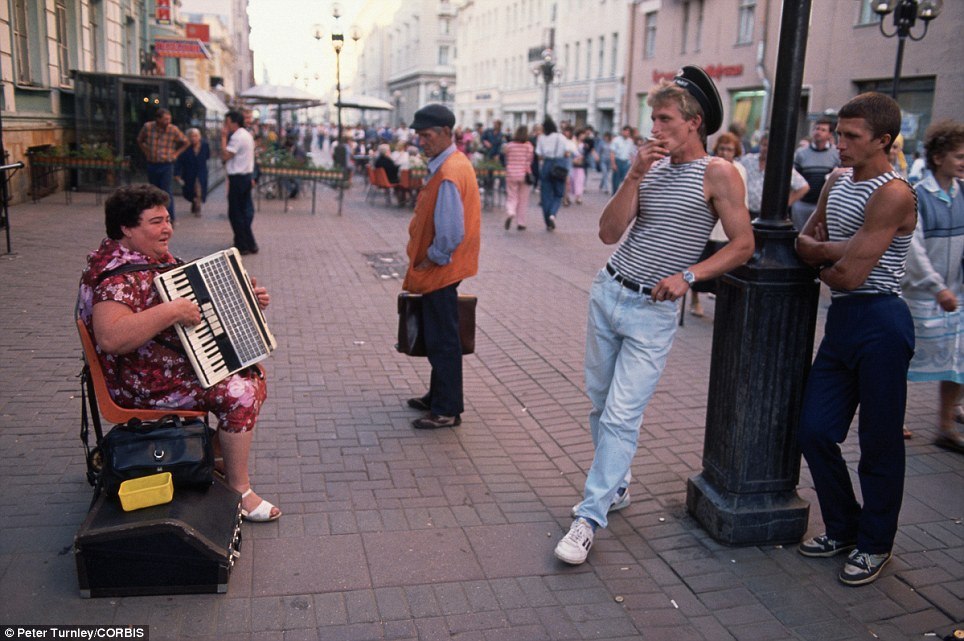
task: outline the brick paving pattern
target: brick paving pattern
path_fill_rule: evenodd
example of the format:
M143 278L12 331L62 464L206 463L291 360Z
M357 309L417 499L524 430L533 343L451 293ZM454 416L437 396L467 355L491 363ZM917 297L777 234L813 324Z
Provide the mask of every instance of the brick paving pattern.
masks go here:
M499 210L484 211L481 272L461 289L479 296L477 354L465 358L465 415L457 430L413 431L405 399L425 392L428 362L395 353L395 299L405 267L408 211L365 203L360 183L354 184L339 219L332 191L319 192L318 214L310 215L310 201L263 201L254 223L262 253L244 258L246 266L273 294L267 317L280 346L268 362L269 390L251 457L255 489L286 512L276 524L245 524L242 554L225 595L80 599L71 545L90 498L78 436L80 351L72 321L72 305L85 255L103 236L102 209L91 194L77 194L68 207L59 194L11 209L14 255L0 255L0 344L4 360L0 373L0 623L150 624L152 639L308 640L393 639L453 640L638 639L675 641L909 639L941 638L964 619L964 458L933 447L936 385L910 385L907 483L895 558L877 583L860 589L843 587L835 579L842 559L806 560L788 546L728 547L715 542L685 513L685 479L700 471L714 304L706 300L707 318L687 317L646 417L633 469L632 504L599 533L588 563L573 569L554 560L551 549L568 527L592 454L582 367L588 285L611 251L596 239L596 221L605 196L588 193L585 204L562 209L555 233L544 232L534 202L529 230L504 232ZM201 218L181 215L172 246L188 260L224 248L230 239L223 188L216 189ZM811 502L811 534L821 526L805 464L800 493ZM853 469L857 466L854 435L843 446Z

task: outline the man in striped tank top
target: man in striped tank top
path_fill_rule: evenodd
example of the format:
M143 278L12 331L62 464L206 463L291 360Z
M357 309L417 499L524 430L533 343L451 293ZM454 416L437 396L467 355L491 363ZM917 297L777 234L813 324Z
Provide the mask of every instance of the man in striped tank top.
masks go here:
M571 510L575 519L569 531L555 548L555 556L569 565L585 562L597 528L607 526L607 513L629 506L630 467L636 450L643 413L660 379L677 327L677 302L696 281L715 278L748 260L755 244L741 178L731 163L706 153L706 136L720 129L723 108L713 82L699 67L685 67L680 75L655 87L649 95L653 123L652 138L642 146L627 175L603 211L599 225L599 238L606 244L617 244L628 229L625 239L593 282L590 293L585 364L586 387L593 406L588 420L596 452L585 485L584 500ZM707 260L697 262L718 218L722 224L730 243Z
M839 111L838 133L841 162L846 169L827 180L815 210L797 238L797 251L803 260L819 270L819 279L831 288L832 300L827 317L824 335L805 388L799 431L800 448L809 466L827 532L800 543L799 552L807 557L828 557L851 551L838 580L853 587L874 582L891 557L902 499L904 474L904 441L902 431L906 400L906 376L914 348L914 327L907 306L899 295L907 254L916 223L916 198L910 186L893 170L888 158L889 149L900 131L901 111L895 100L876 92L857 95ZM858 504L839 444L845 440L858 404L861 408L858 423L860 458L857 471L864 505Z

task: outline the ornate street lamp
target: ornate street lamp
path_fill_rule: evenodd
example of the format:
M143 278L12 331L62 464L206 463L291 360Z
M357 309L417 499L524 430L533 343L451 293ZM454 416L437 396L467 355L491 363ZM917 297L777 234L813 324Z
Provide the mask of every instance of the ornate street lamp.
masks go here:
M435 85L431 94L431 98L434 100L439 100L443 105L447 103L448 97L448 83L444 78Z
M898 46L892 86L892 98L897 101L905 43L908 37L914 41L921 41L926 35L930 21L938 17L942 8L943 0L878 0L874 2L873 9L881 18L879 26L882 35L888 38L898 37ZM894 28L893 33L887 33L884 26L884 17L892 13L894 17L893 22ZM923 30L920 34L915 36L912 32L919 18L924 24Z
M344 172L348 168L347 148L343 141L342 100L340 78L340 54L344 46L345 38L339 19L341 15L341 5L337 2L332 5L332 16L334 20L334 25L331 34L332 45L336 55L336 101L338 144L333 153L333 159L336 165L341 167ZM360 30L356 26L351 26L349 35L356 44L361 37ZM338 216L342 214L343 186L344 181L339 181L339 197ZM313 35L319 42L323 34L321 26L317 24L313 26Z
M544 88L543 103L543 116L548 115L548 106L550 87L553 81L561 76L562 70L556 62L555 55L551 48L547 48L542 51L541 57L541 61L532 66L531 71L536 80L542 79Z

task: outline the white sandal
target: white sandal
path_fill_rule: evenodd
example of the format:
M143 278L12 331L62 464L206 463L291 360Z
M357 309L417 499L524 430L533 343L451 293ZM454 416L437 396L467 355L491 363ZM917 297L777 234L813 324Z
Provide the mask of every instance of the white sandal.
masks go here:
M279 508L277 515L272 516L272 510L277 508L273 504L263 499L260 504L253 510L249 511L241 509L242 517L246 520L253 522L267 522L274 521L280 518L282 514ZM241 495L242 500L253 493L253 488L250 488Z

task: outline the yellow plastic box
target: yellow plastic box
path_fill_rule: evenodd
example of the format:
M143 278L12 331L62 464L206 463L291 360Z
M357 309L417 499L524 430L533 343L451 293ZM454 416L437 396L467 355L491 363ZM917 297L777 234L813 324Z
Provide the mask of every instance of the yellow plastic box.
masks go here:
M131 511L170 502L173 497L173 486L171 472L161 473L124 481L120 486L118 494L123 511Z

